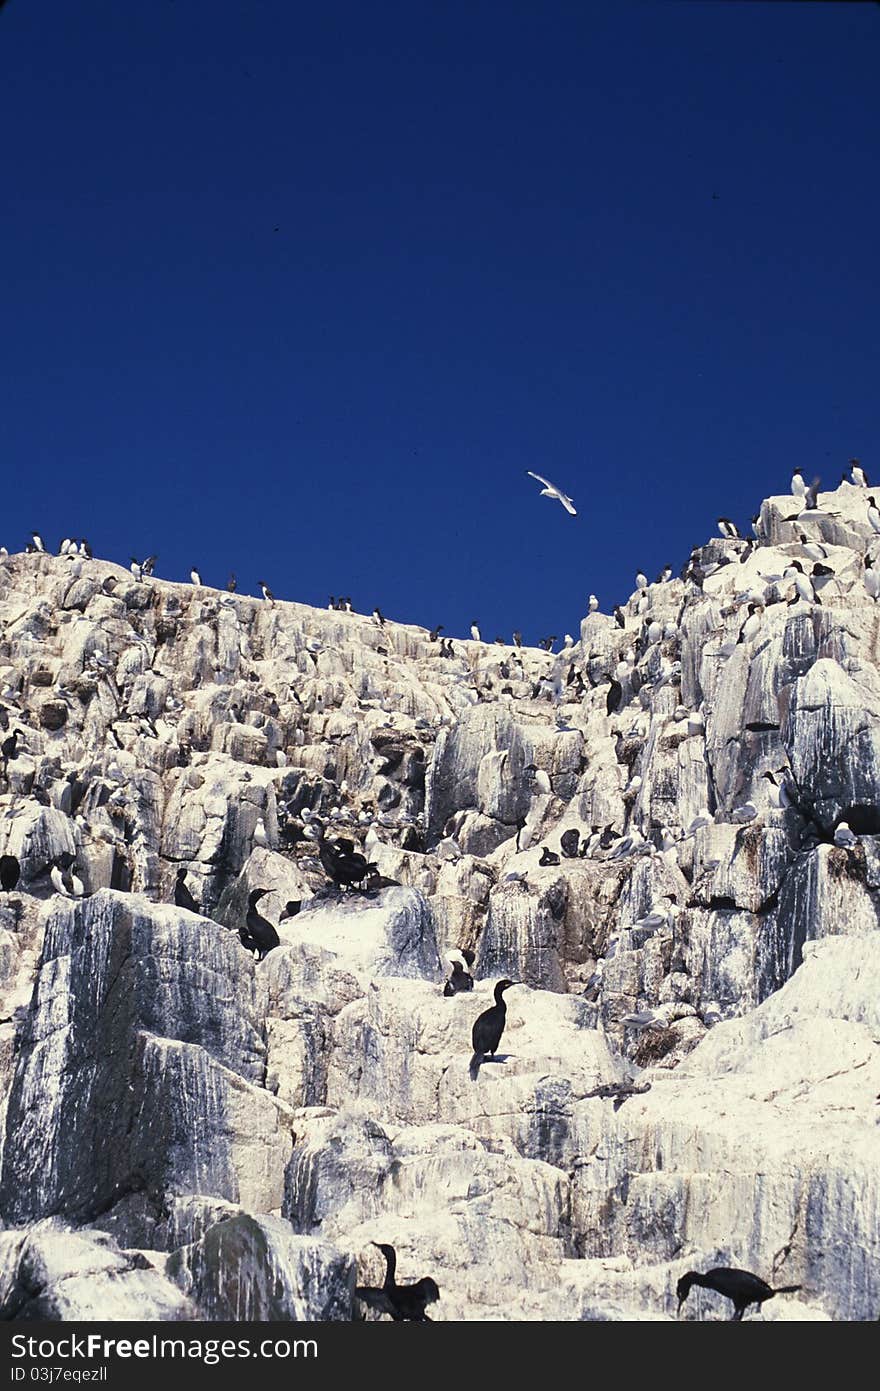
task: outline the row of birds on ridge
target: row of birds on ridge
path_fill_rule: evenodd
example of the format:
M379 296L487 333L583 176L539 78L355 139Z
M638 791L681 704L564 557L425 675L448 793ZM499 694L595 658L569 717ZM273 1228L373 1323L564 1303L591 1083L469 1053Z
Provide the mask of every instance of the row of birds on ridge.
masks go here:
M819 510L818 499L821 479L817 477L808 485L800 469L794 469L791 481L791 495L803 503L802 511L790 520L809 512ZM558 501L571 516L577 515L573 500L557 486L542 476L527 469L527 475L542 484L540 495ZM92 548L84 538L64 538L57 553L62 556L93 558ZM849 479L844 471L841 481L866 490L870 487L868 476L859 459L853 457L849 462ZM143 560L131 556L130 569L136 583L153 577L157 556L152 555ZM730 518L720 517L718 521L719 533L726 539L743 539L737 525ZM331 595L327 606L331 611L355 613L350 595L340 598ZM880 533L880 510L874 497L867 498L867 519L875 532ZM30 553L47 553L42 535L34 531L25 550ZM792 567L801 571L802 579L796 581L801 598L809 599L808 589L812 588L799 563L795 561ZM453 655L445 646L450 641L439 636L445 631L442 624L430 631L430 640L441 642L441 655ZM873 573L866 577L866 586L874 599L880 596L880 579ZM276 597L264 580L257 580L263 600L274 606ZM674 573L672 565L665 565L658 575L655 583L666 583L672 579ZM556 635L541 637L536 646L550 652L557 640ZM649 578L640 570L635 577L637 592L649 588ZM813 576L823 575L821 547L813 543L817 555ZM197 587L204 587L201 573L195 565L190 572L191 583ZM471 639L483 642L478 620L473 620L470 630ZM239 586L234 571L230 576L226 587L229 594L236 594ZM375 622L384 627L386 619L377 606L371 614ZM589 613L596 612L600 604L594 593L588 600ZM516 630L513 635L513 646L523 646L522 634ZM619 606L613 613L620 627L625 623ZM574 639L566 633L564 647L573 647ZM752 518L752 526L757 538L758 515ZM492 641L503 646L507 645L502 637L496 636ZM0 559L9 554L5 548L0 548Z

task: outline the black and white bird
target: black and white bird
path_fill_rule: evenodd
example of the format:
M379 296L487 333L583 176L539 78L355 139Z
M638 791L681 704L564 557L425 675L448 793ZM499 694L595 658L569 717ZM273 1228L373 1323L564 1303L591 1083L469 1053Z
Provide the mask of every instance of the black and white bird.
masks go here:
M31 538L34 549L38 552L45 553L45 546L42 537L36 532L31 532Z
M870 556L866 556L864 562L864 586L869 596L876 601L880 592L880 575L873 567Z
M599 607L599 602L597 596L591 593L588 599L588 612L593 613L597 611Z
M141 565L142 575L145 577L152 577L155 565L158 559L157 555L151 555L142 561Z
M134 557L131 557L130 570L136 582L141 582L143 575L143 568L141 563Z
M474 620L471 625L470 630L471 636L474 641L479 642L481 641L481 636L479 627L476 620Z
M811 560L819 562L824 561L827 557L828 552L825 548L817 542L812 540L801 530L799 533L799 539L801 546L805 553Z
M559 501L568 513L573 516L577 515L572 499L543 477L531 471L526 471L528 475L544 485L540 495Z
M656 582L660 584L668 583L671 579L673 574L673 570L672 566L667 564L661 571L658 576Z
M721 517L717 519L717 523L721 536L727 539L738 539L740 534L736 525L728 518Z
M815 592L812 580L804 573L803 568L799 561L794 561L785 569L783 577L793 581L798 598L808 603L821 603Z
M274 595L264 581L258 579L258 584L261 590L263 599L273 606L275 602Z
M200 574L197 569L193 567L190 574L191 581L194 586L202 586L202 580Z
M385 626L385 619L379 608L377 606L373 611L372 616L374 621L380 626Z
M800 469L795 469L792 476L791 483L791 492L794 497L803 497L806 490L806 486Z
M872 528L876 533L880 533L880 510L878 510L875 499L872 495L868 500L867 518Z
M789 770L786 766L774 771L765 771L761 776L767 783L771 806L777 809L786 809L792 807L794 804L788 788L787 777Z
M474 983L470 972L474 959L474 953L470 951L465 952L454 950L448 954L447 959L452 967L452 973L444 985L443 994L446 999L459 993L472 991Z
M742 626L739 636L738 642L752 642L757 636L760 629L763 610L758 604L753 602L748 605L748 616Z
M851 458L849 462L853 484L858 487L868 488L869 484L867 475L858 458Z
M237 579L235 574L231 571L227 585L227 591L231 594L236 592L237 588Z
M637 572L635 579L636 589L639 591L645 591L648 587L648 580L643 572Z

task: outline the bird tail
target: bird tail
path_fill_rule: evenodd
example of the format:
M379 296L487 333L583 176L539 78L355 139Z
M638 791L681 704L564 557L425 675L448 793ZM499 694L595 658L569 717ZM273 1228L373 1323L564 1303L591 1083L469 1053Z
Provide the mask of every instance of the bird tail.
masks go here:
M469 1067L469 1074L472 1081L476 1081L479 1073L480 1067L484 1057L484 1054L480 1052L475 1052L471 1059Z
M774 1294L778 1294L798 1292L802 1289L802 1285L789 1285L791 1286L778 1287L774 1290Z

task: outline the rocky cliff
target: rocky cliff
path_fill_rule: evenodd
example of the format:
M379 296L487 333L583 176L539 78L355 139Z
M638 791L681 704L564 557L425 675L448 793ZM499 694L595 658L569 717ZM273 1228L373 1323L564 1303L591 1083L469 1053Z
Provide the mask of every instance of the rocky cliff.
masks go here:
M790 496L764 502L754 542L718 538L694 553L682 577L635 592L617 618L588 613L577 643L559 653L454 640L451 652L419 628L144 578L97 559L22 553L0 560L0 721L6 746L0 771L0 851L20 865L19 881L0 897L2 1135L0 1297L4 1318L345 1319L365 1313L354 1285L382 1283L381 1241L395 1244L400 1280L432 1274L442 1291L432 1319L674 1318L676 1281L685 1270L732 1264L802 1290L764 1305L766 1319L875 1319L880 1311L880 619L863 577L880 553L864 490L844 484L804 515ZM470 1080L471 1026L502 974L513 980L502 1050ZM364 890L334 888L320 863L320 839L353 841L376 867ZM281 943L262 960L239 939L253 888ZM442 996L451 948L474 951L474 992ZM727 1318L729 1303L697 1289L682 1316ZM174 882L181 866L200 912L174 906Z

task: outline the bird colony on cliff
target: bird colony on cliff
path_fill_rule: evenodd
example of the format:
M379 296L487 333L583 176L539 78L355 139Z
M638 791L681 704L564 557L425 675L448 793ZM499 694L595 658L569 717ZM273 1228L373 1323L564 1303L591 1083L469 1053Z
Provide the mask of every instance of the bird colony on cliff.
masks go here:
M765 500L746 539L729 517L677 574L636 575L634 592L607 615L592 594L577 638L485 642L476 621L469 640L355 611L349 598L311 609L260 583L261 595L157 577L155 555L121 568L68 537L54 556L36 532L24 552L0 554L0 1059L2 1110L0 1314L22 1319L872 1319L880 1314L880 777L880 510L857 460L848 479L828 493L796 472L789 492ZM571 499L536 473L544 495L576 516Z

